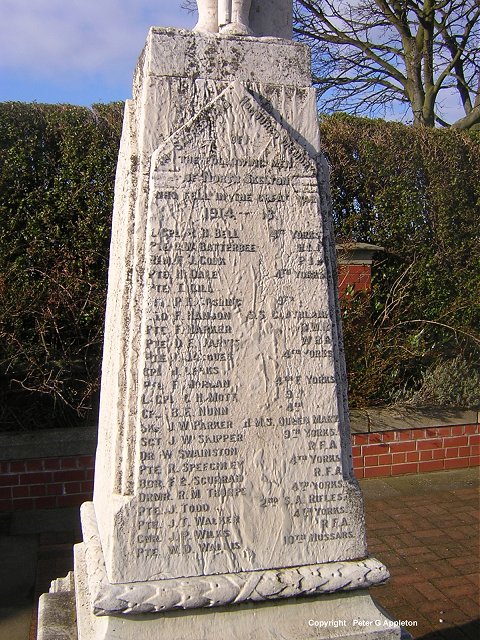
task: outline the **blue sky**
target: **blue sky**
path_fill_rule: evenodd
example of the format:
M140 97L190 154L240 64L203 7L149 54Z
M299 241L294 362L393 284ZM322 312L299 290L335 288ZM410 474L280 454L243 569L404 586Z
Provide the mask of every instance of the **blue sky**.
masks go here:
M60 103L70 103L82 105L130 98L133 71L151 25L192 28L197 17L182 8L182 0L0 0L0 101L14 101Z
M14 101L60 103L69 103L88 106L93 103L123 100L130 97L133 72L150 26L193 28L197 16L182 8L183 0L0 0L0 101ZM449 119L462 115L456 97L448 92L444 97L443 113Z

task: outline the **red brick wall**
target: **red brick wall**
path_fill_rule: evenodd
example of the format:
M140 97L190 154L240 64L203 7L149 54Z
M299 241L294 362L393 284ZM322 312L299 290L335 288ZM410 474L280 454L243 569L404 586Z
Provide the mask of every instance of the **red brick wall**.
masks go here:
M338 264L338 282L339 294L340 296L344 295L347 288L349 287L355 291L369 291L371 288L371 264Z
M92 500L94 465L94 456L77 455L68 457L32 459L0 462L0 511L43 509L48 508L78 506L87 500Z
M456 426L445 426L430 428L411 429L364 434L360 433L353 434L352 448L354 469L357 478L369 478L385 476L394 476L475 466L480 464L480 432L478 424Z

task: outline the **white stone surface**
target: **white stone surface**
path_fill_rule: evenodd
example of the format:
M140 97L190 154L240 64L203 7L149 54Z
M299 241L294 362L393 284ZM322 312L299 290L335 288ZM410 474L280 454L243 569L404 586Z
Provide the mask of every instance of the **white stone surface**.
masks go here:
M84 557L84 545L76 545L75 550L76 601L78 640L157 640L161 638L176 640L295 640L343 639L354 640L399 640L401 633L400 628L377 608L366 591L356 591L344 594L305 598L292 598L275 602L237 605L215 608L207 611L200 609L193 611L173 611L161 614L144 614L130 617L114 616L94 616L91 610Z
M136 418L132 405L122 443L121 487L125 503L117 512L104 549L111 582L122 582L248 571L363 558L366 554L359 490L352 479L348 450L342 452L338 375L332 329L333 301L329 291L319 204L316 161L256 101L240 83L234 83L152 155L144 248L144 266L140 303L130 321L137 337L135 370Z
M317 116L305 48L294 43L250 38L229 38L153 29L137 69L133 99L127 106L117 176L94 504L107 578L102 584L138 583L145 592L129 610L149 610L150 592L163 580L170 608L179 606L174 589L180 589L180 601L215 606L254 593L249 584L262 584L262 597L282 597L324 588L324 564L332 563L334 589L366 585L373 566L362 564L367 556L361 495L352 471L346 400L346 383L336 299L332 228L328 212L328 171L319 151ZM216 580L241 591L239 596L222 585L211 598L198 593ZM93 575L99 563L89 559Z
M299 86L311 87L310 63L309 49L305 46L291 41L281 41L276 39L234 36L229 38L212 35L154 27L150 30L145 49L137 65L137 83L160 77L202 78L227 83L234 81L259 82L276 84L280 86Z

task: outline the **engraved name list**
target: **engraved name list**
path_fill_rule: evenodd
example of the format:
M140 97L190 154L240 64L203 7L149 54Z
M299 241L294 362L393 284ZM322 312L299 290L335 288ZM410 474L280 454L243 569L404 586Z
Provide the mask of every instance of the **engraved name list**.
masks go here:
M154 153L151 166L143 291L144 300L139 367L136 464L123 477L123 494L130 497L127 517L135 522L126 539L132 561L152 566L152 574L165 577L235 572L283 566L287 546L290 564L299 565L334 559L342 547L344 558L355 557L356 527L349 486L343 474L332 334L318 197L316 161L242 88L231 86Z

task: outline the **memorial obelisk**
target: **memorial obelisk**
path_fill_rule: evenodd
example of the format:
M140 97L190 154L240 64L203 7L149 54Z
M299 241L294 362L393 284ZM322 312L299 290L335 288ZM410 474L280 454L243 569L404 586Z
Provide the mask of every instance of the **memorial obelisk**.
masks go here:
M75 583L79 640L138 638L201 639L359 637L397 638L400 634L375 607L366 589L389 578L384 565L367 555L362 497L352 471L345 375L336 291L336 272L328 193L328 171L320 150L315 94L312 88L308 48L291 40L292 0L233 0L227 11L217 0L203 0L196 32L151 28L135 74L132 100L127 102L117 175L111 249L94 500L81 508L84 543L75 550ZM311 620L331 621L321 631Z

